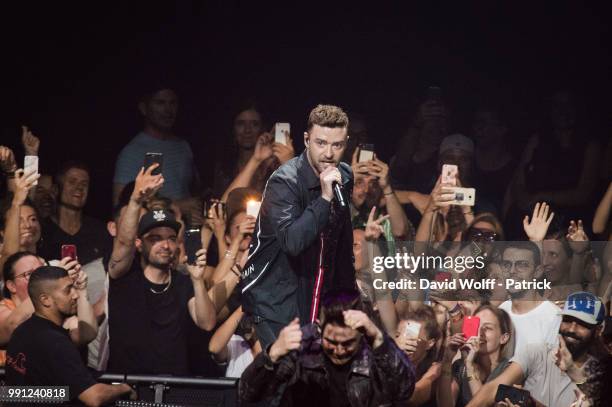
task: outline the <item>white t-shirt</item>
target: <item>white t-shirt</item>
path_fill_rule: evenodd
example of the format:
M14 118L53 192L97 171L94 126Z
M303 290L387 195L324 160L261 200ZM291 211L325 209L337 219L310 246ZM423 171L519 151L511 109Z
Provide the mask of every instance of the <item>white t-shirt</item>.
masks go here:
M554 358L555 348L545 344L528 344L520 355L515 355L511 360L512 363L517 363L521 368L525 377L523 388L529 391L532 397L547 406L569 406L574 402L575 396L574 391L577 387L568 376L555 365Z
M514 338L515 344L514 356L523 352L527 344L548 344L554 347L558 346L558 334L561 321L561 310L550 301L544 301L531 311L523 314L517 314L512 312L512 304L510 300L507 300L498 307L508 313L514 326Z
M249 345L241 336L233 334L227 346L228 352L228 366L226 372L226 377L236 378L240 378L244 370L253 362L254 358Z

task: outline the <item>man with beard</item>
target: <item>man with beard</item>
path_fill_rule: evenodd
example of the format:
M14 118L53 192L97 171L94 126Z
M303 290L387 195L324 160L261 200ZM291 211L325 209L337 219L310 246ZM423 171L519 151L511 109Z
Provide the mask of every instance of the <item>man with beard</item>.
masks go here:
M79 298L83 291L82 286L86 280L82 278L74 280L64 268L52 266L41 266L31 273L27 287L28 295L34 308L34 314L15 330L7 348L6 367L6 384L12 386L69 386L65 397L71 401L77 400L87 405L104 405L124 395L135 394L128 384L109 385L97 383L80 358L79 352L71 340L67 330L62 328L67 319L76 315Z
M522 384L524 389L530 392L532 398L546 406L570 406L576 398L577 390L585 394L591 405L597 406L604 405L602 397L604 376L609 368L609 359L599 353L598 344L603 328L603 322L605 315L605 307L600 299L587 292L577 292L568 296L562 312L563 318L559 328L559 346L555 348L547 344L528 344L524 353L514 356L508 368L494 380L484 385L467 406L472 407L493 405L498 384L513 385Z
M498 306L509 314L516 331L515 355L522 355L527 345L533 343L546 343L552 346L557 346L557 334L561 320L559 309L552 302L545 300L539 291L519 289L513 286L507 290L511 298ZM535 243L528 241L507 242L503 250L501 266L504 277L504 284L507 279L512 279L518 282L529 282L541 279L543 275L539 248Z
M151 175L158 164L154 164L146 170L142 168L136 178L134 189L127 206L120 218L112 254L108 264L109 284L109 352L108 371L118 373L159 374L184 375L189 374L187 355L187 330L190 318L200 329L211 331L216 323L215 310L206 290L204 279L205 250L198 251L196 265L186 265L189 275L176 271L175 266L179 252L178 237L180 226L172 213L166 210L154 210L146 213L139 219L143 203L157 192L165 182L162 175Z
M388 214L390 218L382 224L384 231L385 240L391 241L395 239L406 239L411 229L411 225L401 205L390 184L389 175L389 167L375 155L372 160L358 162L360 150L358 146L353 155L352 168L355 180L351 201L351 213L354 226L365 226L370 213L376 206L380 211L382 215Z
M257 402L274 395L280 397L282 406L394 406L407 405L415 386L414 366L393 341L378 328L363 310L359 293L355 291L332 291L323 300L320 314L320 330L313 324L301 328L297 318L283 328L275 342L260 353L244 372L239 383L239 397L242 402Z
M303 324L313 319L320 295L333 288L355 289L356 285L352 257L352 230L348 208L340 205L334 194L333 183L344 186L345 196L349 196L352 188L352 177L350 166L340 161L347 144L348 117L341 108L329 105L318 105L310 113L304 138L306 149L301 155L290 160L280 167L269 179L266 186L248 261L244 269L242 284L243 310L254 317L258 337L264 347L274 342L280 330L298 315Z
M56 175L56 181L59 188L57 211L42 224L42 239L39 254L46 259L58 259L61 255L61 246L71 244L76 246L78 259L81 264L85 264L109 252L111 248L111 242L106 231L104 223L96 219L84 215L83 210L86 204L88 196L90 181L89 169L85 164L77 162L67 162Z

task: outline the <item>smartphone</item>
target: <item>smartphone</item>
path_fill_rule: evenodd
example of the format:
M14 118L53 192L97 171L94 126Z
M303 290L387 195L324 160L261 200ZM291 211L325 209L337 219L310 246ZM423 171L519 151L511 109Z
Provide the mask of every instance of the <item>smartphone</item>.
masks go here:
M374 157L374 144L361 144L360 147L358 162L371 161Z
M248 216L252 216L256 218L257 218L261 205L261 201L259 201L249 200L248 202L247 200L246 212Z
M456 186L457 182L456 178L458 173L458 169L457 165L448 164L444 164L442 167L441 179L441 183L447 185Z
M24 174L28 175L34 173L38 174L39 166L39 158L38 156L26 155L24 158ZM34 181L33 185L38 185L38 181Z
M406 338L418 338L419 336L420 331L421 327L421 323L413 321L407 321L405 325L404 331L403 334Z
M475 336L479 336L480 318L476 316L465 316L463 322L462 331L465 338L468 339Z
M192 265L196 263L197 258L196 253L202 248L201 235L201 228L192 228L184 231L184 243L185 253L187 256L187 263Z
M499 384L497 390L495 398L495 402L503 402L506 398L514 404L521 406L533 406L532 398L531 397L529 391L521 389L515 387L502 384Z
M145 171L152 165L156 163L160 164L159 165L158 167L154 169L151 173L153 175L158 175L162 173L163 158L163 154L161 153L148 152L145 154L144 165Z
M61 254L60 259L64 258L69 257L73 260L77 260L78 259L77 254L77 249L75 245L71 244L66 244L61 246Z
M204 202L203 207L204 212L206 219L211 219L213 218L212 214L214 210L220 211L223 216L225 213L226 203L224 202L220 202L219 200L215 199L211 199L209 200Z
M444 189L454 193L454 199L450 203L451 205L468 206L474 206L475 200L475 189L473 188L448 187ZM443 193L447 192L443 190Z
M275 142L278 143L282 144L287 145L288 141L288 134L290 134L290 124L288 123L276 123L275 126Z

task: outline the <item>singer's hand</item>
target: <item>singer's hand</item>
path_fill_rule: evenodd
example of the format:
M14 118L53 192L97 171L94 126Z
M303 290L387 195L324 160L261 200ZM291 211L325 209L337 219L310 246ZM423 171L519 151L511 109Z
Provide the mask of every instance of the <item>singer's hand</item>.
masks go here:
M332 184L335 182L341 183L341 174L338 168L333 166L326 168L320 175L320 180L322 191L322 198L330 202L334 196Z

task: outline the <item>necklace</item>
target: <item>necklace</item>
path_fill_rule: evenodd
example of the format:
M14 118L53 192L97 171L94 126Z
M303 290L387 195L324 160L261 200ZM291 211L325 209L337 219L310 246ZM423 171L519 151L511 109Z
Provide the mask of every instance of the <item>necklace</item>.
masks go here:
M167 291L171 285L172 279L172 275L170 271L169 276L169 280L166 286L160 291L156 291L151 287L150 286L150 291L154 294L161 294Z

